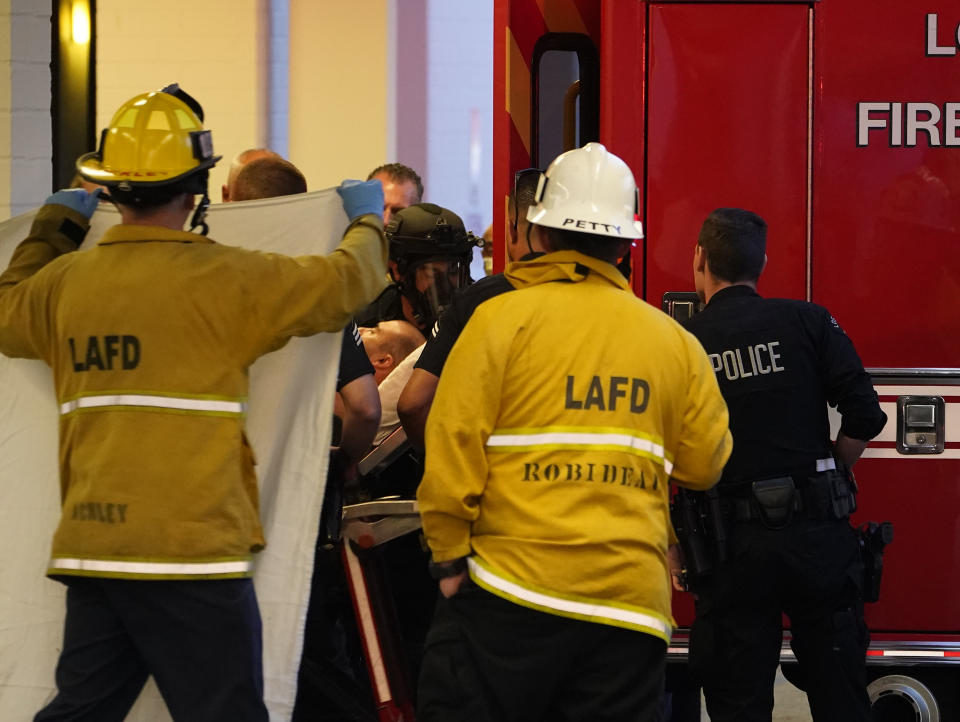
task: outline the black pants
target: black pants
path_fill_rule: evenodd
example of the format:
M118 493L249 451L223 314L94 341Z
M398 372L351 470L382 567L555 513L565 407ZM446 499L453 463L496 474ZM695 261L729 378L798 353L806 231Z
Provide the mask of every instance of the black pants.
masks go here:
M449 600L440 598L427 640L418 693L417 722L539 722L659 722L666 649L664 641L645 633L551 615L509 602L470 584Z
M152 674L174 720L178 722L267 722L268 716L263 697L261 622L253 585L250 579L187 581L143 581L90 578L69 578L63 648L56 669L57 696L35 716L35 722L59 721L110 722L123 720Z
M782 613L786 613L791 622L792 646L803 674L814 722L858 722L870 719L866 682L865 653L870 638L863 620L859 586L862 571L855 532L846 521L820 521L798 518L781 530L769 530L756 521L735 524L730 534L730 561L699 589L696 616L691 635L690 665L703 684L707 710L712 722L770 722L772 714L774 680L782 642Z

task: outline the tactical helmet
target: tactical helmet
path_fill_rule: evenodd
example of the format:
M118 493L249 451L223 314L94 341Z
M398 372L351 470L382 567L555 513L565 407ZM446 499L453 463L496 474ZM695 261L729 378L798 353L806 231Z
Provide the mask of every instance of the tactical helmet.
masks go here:
M204 199L194 217L194 226L202 224L202 213L209 202L207 195L208 172L223 156L214 156L211 132L203 128L203 112L199 103L175 83L160 90L138 95L130 99L117 110L108 127L102 131L98 150L81 156L76 163L77 170L86 180L109 188L118 201L135 201L166 188L172 193L186 193L203 195Z
M570 231L628 239L644 238L642 224L637 218L638 208L638 190L631 170L623 160L608 151L602 144L593 142L583 147L566 152L556 158L541 177L536 196L536 205L529 207L527 218L531 223Z
M431 203L421 203L404 208L395 215L384 231L390 245L390 258L396 265L400 279L397 283L401 292L411 303L419 324L424 328L431 327L452 298L453 290L470 284L469 269L474 247L483 242L466 230L460 217L451 211Z

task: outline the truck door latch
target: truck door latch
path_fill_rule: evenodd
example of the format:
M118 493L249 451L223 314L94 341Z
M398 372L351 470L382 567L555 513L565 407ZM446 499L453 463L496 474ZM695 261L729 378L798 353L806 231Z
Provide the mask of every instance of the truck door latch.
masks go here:
M897 451L902 454L938 454L943 452L945 431L945 403L941 396L898 396L897 407Z
M666 313L677 321L682 323L703 309L703 304L700 300L696 292L666 292L663 296L661 308Z

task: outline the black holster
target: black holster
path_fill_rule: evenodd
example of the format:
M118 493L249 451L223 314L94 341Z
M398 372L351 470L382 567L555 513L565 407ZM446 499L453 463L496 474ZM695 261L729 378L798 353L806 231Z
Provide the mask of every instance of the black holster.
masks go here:
M715 488L705 492L694 492L680 487L671 502L671 515L675 531L684 554L685 566L685 582L688 588L695 588L698 581L713 573L717 565L727 560L727 538L725 521L721 511L719 494Z
M893 541L893 526L891 522L869 522L860 526L857 530L859 541L861 559L864 569L863 587L862 592L864 602L872 603L878 601L883 568L883 556L885 547Z
M808 518L824 520L831 519L841 520L849 517L856 509L856 483L848 470L839 469L821 472L807 479L803 490L803 504Z

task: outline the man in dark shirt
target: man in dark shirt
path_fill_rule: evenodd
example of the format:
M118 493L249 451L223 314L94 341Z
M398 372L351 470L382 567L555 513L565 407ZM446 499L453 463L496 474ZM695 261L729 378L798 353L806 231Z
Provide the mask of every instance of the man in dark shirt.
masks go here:
M439 320L434 334L430 337L399 400L398 411L403 426L411 443L422 449L426 420L445 361L462 330L477 307L488 299L514 289L501 272L483 279L454 293L450 304ZM526 216L528 208L535 203L535 195L541 173L539 169L532 168L516 172L514 189L509 198L511 221L506 249L510 262L530 260L544 253L537 236L532 238Z
M761 298L755 287L765 264L766 223L753 212L724 208L712 212L702 227L693 259L696 287L707 307L686 324L707 350L729 410L734 448L717 488L727 537L726 554L713 572L696 583L697 615L691 636L690 665L703 683L708 712L713 722L770 720L773 707L773 684L781 647L783 612L790 616L793 648L807 680L807 692L814 721L854 722L870 719L864 658L869 637L862 615L861 568L856 534L847 518L855 508L855 487L843 468L852 466L886 422L870 379L848 337L825 308L803 301ZM826 405L835 405L843 420L835 443L831 443Z
M364 348L361 333L355 323L351 322L345 329L342 337L341 352L336 389L338 393L335 403L335 425L334 442L338 447L345 473L349 479L355 475L357 463L370 449L381 415L381 408L376 390L375 371Z

